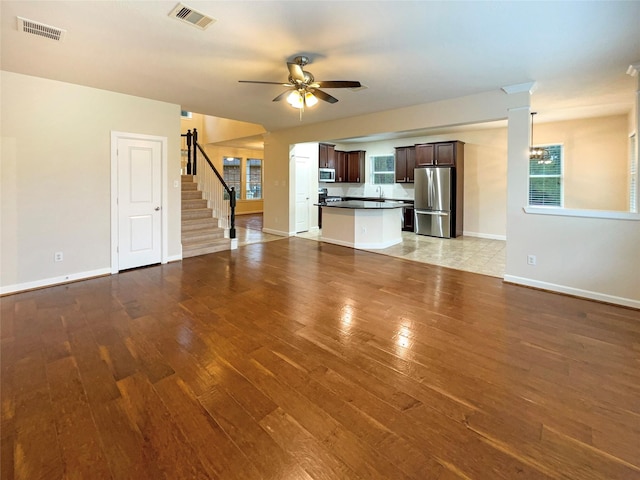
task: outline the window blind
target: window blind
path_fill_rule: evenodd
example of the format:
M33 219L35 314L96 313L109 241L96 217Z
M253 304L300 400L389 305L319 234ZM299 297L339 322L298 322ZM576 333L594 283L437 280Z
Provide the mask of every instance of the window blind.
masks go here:
M529 205L542 206L563 206L563 157L562 145L549 145L540 147L545 153L542 159L529 159Z

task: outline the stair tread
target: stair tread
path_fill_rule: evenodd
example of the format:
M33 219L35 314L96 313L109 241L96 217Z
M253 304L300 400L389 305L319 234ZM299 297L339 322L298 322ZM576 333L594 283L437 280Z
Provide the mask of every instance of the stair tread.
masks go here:
M182 239L183 251L185 248L192 249L201 248L219 244L227 242L229 240L223 236L221 237L203 241L192 241L192 242Z
M210 232L208 233L224 232L225 229L217 225L215 225L207 223L199 226L201 227L199 228L190 228L188 231L192 233L195 232ZM196 227L200 225L194 224L191 224L187 226L189 226Z
M222 251L231 250L231 241L228 239L223 239L227 241L212 245L201 247L197 247L191 246L183 247L182 257L186 258L218 252Z
M187 209L190 211L198 210L205 211L212 211L210 212L214 211L212 209L207 207L202 207L204 208Z
M193 244L198 243L204 243L217 240L224 238L224 230L220 229L219 231L209 231L199 230L193 231L183 232L181 239L183 243Z
M186 211L187 210L191 211L206 208L207 202L206 200L200 199L195 199L193 200L183 200L182 205L182 211Z
M213 210L207 207L207 200L202 198L202 193L193 179L193 175L182 175L182 202L181 239L183 250L183 258L192 257L231 249L231 240L224 237L225 229L218 226L218 219L213 216Z
M230 243L230 239L226 238L217 239L212 241L199 243L193 243L186 245L183 244L183 250L194 250L207 247L213 246Z
M214 217L206 217L202 218L183 218L182 221L183 226L186 225L191 225L201 223L209 223L217 225L218 221L218 219Z
M190 209L182 210L182 216L188 218L207 218L212 217L212 213L213 213L211 209L201 209L196 208Z

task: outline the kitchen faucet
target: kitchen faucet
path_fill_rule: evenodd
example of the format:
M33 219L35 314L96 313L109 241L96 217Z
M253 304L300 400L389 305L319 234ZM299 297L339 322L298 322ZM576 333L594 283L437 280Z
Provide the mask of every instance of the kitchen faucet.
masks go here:
M384 198L384 194L381 186L378 186L377 189L378 194L379 192L379 197L380 199Z

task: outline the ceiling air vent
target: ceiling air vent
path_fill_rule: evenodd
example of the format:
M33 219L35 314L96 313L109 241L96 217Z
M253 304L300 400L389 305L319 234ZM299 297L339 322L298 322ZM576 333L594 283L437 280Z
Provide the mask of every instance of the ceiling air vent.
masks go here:
M169 16L193 25L203 30L216 21L215 19L199 12L183 4L179 3L169 14Z
M58 41L62 41L67 31L65 30L21 17L17 17L18 25L18 31L24 32Z

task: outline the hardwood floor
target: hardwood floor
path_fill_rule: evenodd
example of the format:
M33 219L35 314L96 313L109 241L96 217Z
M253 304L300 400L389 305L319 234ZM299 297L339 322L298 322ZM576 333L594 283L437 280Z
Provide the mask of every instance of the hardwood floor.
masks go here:
M235 218L235 223L236 227L240 227L252 230L262 231L263 225L263 216L262 212L257 214L249 214L237 215Z
M188 259L178 262L1 298L2 479L420 479L640 479L640 312L505 284L499 279L293 237Z

